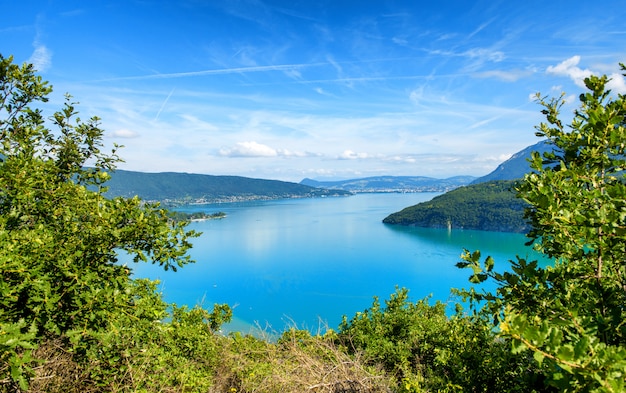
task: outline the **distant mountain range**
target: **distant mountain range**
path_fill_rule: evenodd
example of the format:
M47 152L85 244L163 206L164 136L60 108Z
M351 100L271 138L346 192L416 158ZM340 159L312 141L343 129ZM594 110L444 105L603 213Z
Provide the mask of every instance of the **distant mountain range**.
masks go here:
M551 150L552 146L545 141L541 141L518 152L487 175L476 179L469 185L461 187L441 195L429 201L408 207L385 218L383 222L389 224L435 228L464 229L471 229L508 232L526 232L529 228L523 216L526 203L516 197L513 188L516 182L531 170L528 160L534 150L541 153Z
M403 210L403 214L384 221L403 225L434 226L450 225L461 228L485 229L485 220L479 217L486 215L494 217L505 213L492 210L507 206L506 225L500 225L491 220L488 226L491 230L517 231L524 229L519 201L515 199L513 193L501 185L489 186L489 190L481 190L481 184L495 180L512 180L520 178L529 170L528 160L531 151L546 151L550 147L544 142L540 142L515 154L489 174L479 178L471 176L458 176L442 179L419 176L379 176L337 181L320 181L305 179L298 183L233 176L219 176L170 172L152 173L118 170L111 173L111 179L105 184L108 188L106 195L110 197L120 196L127 197L138 196L145 201L157 201L170 205L174 204L205 203L335 196L348 196L354 193L377 192L447 192L457 190L451 197L440 196L428 204L429 221L410 209L424 209L426 205L417 205ZM463 212L464 219L458 220L450 216L451 201L458 206L452 210ZM471 199L471 205L463 205L463 199ZM434 222L432 214L440 214ZM443 198L442 206L436 205Z
M259 200L352 195L348 191L317 188L297 183L232 176L219 176L196 174L167 172L163 173L147 173L121 170L117 170L111 173L111 178L105 185L109 188L105 196L112 197L119 196L128 197L139 196L142 200L170 203L199 203L228 202L248 200Z
M477 178L470 176L457 176L444 179L438 179L429 177L417 176L378 176L355 179L335 181L318 181L306 178L300 182L300 184L318 188L322 188L334 190L342 190L354 193L400 192L444 192L469 184Z

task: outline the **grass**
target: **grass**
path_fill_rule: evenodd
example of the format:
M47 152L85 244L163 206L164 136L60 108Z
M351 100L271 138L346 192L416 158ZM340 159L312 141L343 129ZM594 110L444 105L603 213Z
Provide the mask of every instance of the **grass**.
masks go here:
M116 372L121 374L104 384L93 378L92 372L102 366L96 362L76 362L76 354L70 352L61 340L50 340L39 346L33 356L41 360L34 370L30 385L29 392L69 393L114 392L160 392L259 393L305 393L367 393L390 392L394 384L393 379L379 369L370 366L359 356L351 356L335 344L332 335L312 336L306 331L291 329L274 342L248 335L234 334L227 336L214 335L209 341L202 344L216 347L214 359L189 359L182 368L173 363L159 365L160 361L167 360L160 351L153 349L139 349L141 355L120 359ZM0 391L11 391L8 385L0 385ZM199 369L200 375L193 372Z

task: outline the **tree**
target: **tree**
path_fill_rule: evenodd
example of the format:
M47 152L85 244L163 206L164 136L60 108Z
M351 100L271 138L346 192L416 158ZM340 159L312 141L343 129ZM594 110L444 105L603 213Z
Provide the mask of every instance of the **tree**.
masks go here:
M464 315L460 306L454 316L446 315L446 305L440 302L430 305L428 297L413 303L409 300L407 288L397 289L383 305L376 296L371 307L357 314L349 320L344 316L336 337L336 342L350 353L363 356L364 361L372 365L380 366L394 377L398 386L397 391L405 393L432 392L535 392L541 376L532 365L532 357L522 357L511 354L505 341L496 339L492 324L483 319Z
M513 263L509 272L495 273L493 260L489 256L481 265L479 252L466 252L459 266L473 268L472 282L481 282L491 277L499 284L495 293L466 292L475 300L486 301L486 309L501 322L500 327L503 336L513 339L515 352L531 350L537 362L548 367L550 384L564 391L619 392L626 390L626 99L621 93L616 96L606 89L608 77L591 76L584 81L589 91L580 95L580 106L575 112L571 124L567 126L558 118L565 102L563 96L551 99L537 97L547 121L537 127L537 136L548 139L556 149L542 155L534 152L531 159L532 170L517 188L518 196L530 204L525 214L532 228L528 235L535 248L553 260L553 264L542 269L536 261L528 261L519 257Z
M120 160L116 153L117 145L109 155L101 152L103 132L96 116L85 122L78 118L75 104L68 95L63 108L52 115L50 122L57 130L51 131L42 111L36 104L47 102L52 87L35 74L32 64L14 65L12 57L5 58L0 56L0 273L0 380L12 379L26 385L21 366L29 361L29 350L42 340L51 336L62 336L76 343L84 339L89 331L105 328L110 315L132 309L136 300L131 289L131 270L117 261L121 253L127 253L136 261L149 261L168 269L174 269L192 261L186 253L191 245L189 241L196 233L185 229L186 222L174 223L157 204L145 204L137 198L106 199L103 195L108 174Z

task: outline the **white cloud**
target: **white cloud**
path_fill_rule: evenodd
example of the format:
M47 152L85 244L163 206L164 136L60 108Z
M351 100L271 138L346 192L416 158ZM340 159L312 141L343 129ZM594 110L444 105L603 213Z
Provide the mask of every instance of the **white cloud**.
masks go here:
M546 71L551 74L562 76L566 76L570 78L575 82L577 86L585 88L584 79L594 74L599 75L604 72L594 72L588 69L581 69L578 65L581 59L581 56L574 56L554 66L549 66ZM617 72L608 75L611 80L607 83L607 88L613 91L621 94L626 93L626 81L623 75Z
M607 83L607 87L613 91L622 94L626 94L626 80L622 74L618 73L612 73L609 77L611 80Z
M223 156L234 157L274 157L278 156L277 150L266 145L258 143L254 141L238 142L232 148L224 148L220 149L219 153Z
M555 66L548 66L546 71L550 74L561 76L566 76L570 78L579 86L585 88L584 79L592 75L592 71L588 69L582 69L578 67L581 57L579 56L574 56L568 59L567 59Z
M287 157L285 158L294 157L317 157L320 155L314 153L275 148L270 147L270 146L253 141L247 141L243 142L239 142L229 148L221 148L219 151L219 155L227 157L261 157L259 158L268 157Z
M112 138L135 138L140 136L137 132L126 129L118 129L118 130L108 133L108 136Z
M28 63L32 63L36 70L40 72L44 72L48 70L51 65L51 61L52 55L51 51L44 45L37 45L34 51L28 60Z
M345 160L364 159L369 157L370 156L366 153L357 153L351 150L345 150L345 151L341 153L338 157L338 159Z

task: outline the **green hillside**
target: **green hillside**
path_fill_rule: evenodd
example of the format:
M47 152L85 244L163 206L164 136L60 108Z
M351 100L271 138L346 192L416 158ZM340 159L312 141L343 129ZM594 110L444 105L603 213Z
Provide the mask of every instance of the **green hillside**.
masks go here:
M272 180L258 179L235 176L217 176L197 174L167 172L163 173L151 173L117 170L111 174L111 179L105 184L108 188L106 195L110 197L116 196L131 197L136 195L145 200L153 201L198 202L221 202L243 200L294 198L351 195L346 191L321 189L295 183Z
M429 201L406 208L385 218L383 222L387 224L412 225L421 227L463 229L473 229L504 232L526 232L530 227L524 222L523 213L526 204L515 197L512 187L516 181L510 180L506 181L495 181L461 187L434 198Z
M511 188L513 184L531 170L529 160L533 151L542 153L556 149L548 140L543 140L518 152L498 166L495 170L485 176L476 179L467 186L458 188L431 200L414 206L408 207L385 218L383 222L389 224L406 225L435 228L458 228L506 232L527 232L529 228L523 216L525 206L524 202L516 198Z

